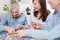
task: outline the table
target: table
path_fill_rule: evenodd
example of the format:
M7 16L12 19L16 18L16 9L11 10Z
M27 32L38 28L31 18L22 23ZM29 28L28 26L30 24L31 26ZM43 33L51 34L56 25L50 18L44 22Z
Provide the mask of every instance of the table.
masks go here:
M0 35L1 33L0 38L0 40L48 40L46 39L38 39L30 37L20 38L17 37L16 34L9 34L6 32L1 32Z

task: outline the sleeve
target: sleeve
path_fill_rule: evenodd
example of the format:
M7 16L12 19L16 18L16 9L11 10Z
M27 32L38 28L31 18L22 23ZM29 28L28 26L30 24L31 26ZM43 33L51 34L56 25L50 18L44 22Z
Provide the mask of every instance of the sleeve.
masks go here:
M26 35L27 36L39 39L46 38L44 39L52 40L56 38L60 37L60 25L58 25L60 24L56 25L53 29L49 31L45 30L38 30L28 29Z
M49 36L48 34L49 38L50 39L54 39L60 37L60 25L59 24L57 25L50 31L49 32Z
M4 31L5 30L5 26L3 25L5 25L7 21L5 17L5 16L1 18L0 27L0 31Z
M48 35L48 31L46 30L38 30L28 29L27 32L26 36L27 36L39 39L45 38L49 37L46 35Z

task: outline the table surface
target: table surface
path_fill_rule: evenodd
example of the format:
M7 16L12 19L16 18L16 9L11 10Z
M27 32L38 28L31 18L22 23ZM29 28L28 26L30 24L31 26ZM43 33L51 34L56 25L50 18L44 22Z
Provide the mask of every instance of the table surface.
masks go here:
M18 38L16 34L9 34L5 32L1 32L0 35L1 33L0 38L0 40L37 40L37 39L30 37L26 36L28 37L22 38Z

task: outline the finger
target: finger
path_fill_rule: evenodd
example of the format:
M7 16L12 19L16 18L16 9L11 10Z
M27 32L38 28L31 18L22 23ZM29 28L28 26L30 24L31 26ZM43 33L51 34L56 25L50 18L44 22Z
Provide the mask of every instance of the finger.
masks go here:
M15 34L15 30L13 28L11 31L12 34Z

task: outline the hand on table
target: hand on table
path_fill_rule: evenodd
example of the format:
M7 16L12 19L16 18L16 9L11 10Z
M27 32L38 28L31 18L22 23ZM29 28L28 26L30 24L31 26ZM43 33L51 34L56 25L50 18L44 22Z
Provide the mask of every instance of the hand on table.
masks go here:
M21 38L25 37L26 35L26 30L19 30L17 31L16 32L18 37Z
M41 25L37 22L32 22L32 28L35 29L41 29Z
M30 25L26 25L25 28L26 29L30 29Z
M6 26L6 31L10 34L16 33L15 32L14 28Z
M16 29L22 29L23 28L21 24L18 24L16 27Z

